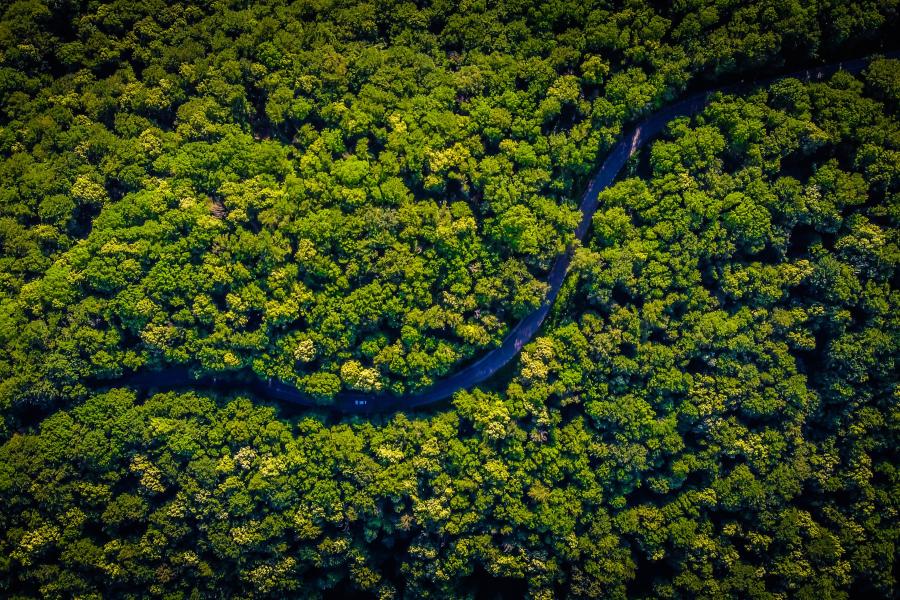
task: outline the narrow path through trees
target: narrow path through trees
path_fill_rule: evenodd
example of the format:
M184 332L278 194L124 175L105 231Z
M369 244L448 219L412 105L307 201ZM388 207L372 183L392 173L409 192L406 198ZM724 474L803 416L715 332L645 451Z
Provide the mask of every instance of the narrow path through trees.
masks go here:
M500 345L469 365L421 392L398 396L386 393L339 392L330 403L324 405L289 383L277 381L256 381L250 385L255 393L276 401L304 406L317 407L348 413L370 413L415 408L445 400L460 390L469 388L485 381L510 362L538 331L556 300L571 263L574 251L574 243L566 252L557 257L549 273L547 293L541 306L514 326ZM580 206L582 217L574 237L580 242L585 239L597 207L599 194L612 184L628 159L638 150L659 134L672 119L699 113L714 93L738 93L769 84L780 79L793 78L809 81L824 79L841 70L856 74L867 66L872 58L861 58L812 68L697 93L657 111L627 130L611 151L591 180L583 196ZM239 382L225 375L194 378L187 368L173 367L162 371L139 372L126 378L122 383L145 389L165 389L181 387L203 387L231 385L246 387L247 382ZM885 53L888 58L898 58L900 51Z

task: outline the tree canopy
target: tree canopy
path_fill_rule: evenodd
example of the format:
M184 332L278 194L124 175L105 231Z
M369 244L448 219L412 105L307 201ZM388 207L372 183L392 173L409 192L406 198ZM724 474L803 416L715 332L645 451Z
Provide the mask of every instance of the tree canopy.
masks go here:
M900 218L900 61L877 59L857 78L843 71L822 82L787 79L740 96L719 94L698 117L673 120L662 136L629 162L625 178L607 190L546 325L507 372L429 412L362 417L282 410L243 392L187 390L148 394L117 381L126 372L182 365L204 374L239 371L293 382L324 403L341 390L395 393L420 389L491 347L542 299L551 260L573 240L579 191L625 125L697 85L770 75L790 57L800 62L873 49L897 23L897 2L574 2L46 2L27 0L8 4L0 24L0 592L3 597L275 597L894 598L898 540L898 393Z
M817 56L871 43L896 15L896 3L790 2L645 4L576 2L449 3L357 2L50 2L23 0L9 4L0 27L0 224L3 313L0 402L45 406L83 395L85 378L114 378L130 370L180 364L208 374L248 369L327 396L340 389L420 390L500 341L513 323L540 304L549 263L570 241L578 221L577 192L625 123L680 94L689 83Z

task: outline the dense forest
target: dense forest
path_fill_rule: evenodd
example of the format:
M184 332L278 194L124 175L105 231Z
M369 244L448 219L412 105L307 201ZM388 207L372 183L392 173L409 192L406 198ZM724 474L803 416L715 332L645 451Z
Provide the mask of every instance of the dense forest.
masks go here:
M663 10L638 2L606 8L578 2L437 4L422 8L410 3L356 4L186 5L127 1L106 4L18 2L8 7L0 35L2 108L0 226L3 244L0 404L54 405L85 395L87 378L115 378L132 369L182 363L205 373L251 369L263 377L277 377L325 399L342 389L400 392L423 387L500 340L511 324L538 305L545 290L543 275L578 223L577 190L625 123L681 93L695 75L708 82L720 76L878 45L880 28L896 21L896 3L678 3Z
M0 27L0 595L6 597L338 597L891 598L897 595L900 397L896 360L900 346L900 61L876 58L858 77L842 71L824 81L785 79L737 95L718 94L697 117L677 119L627 166L627 175L606 191L547 324L504 374L427 412L355 417L276 407L251 394L200 389L152 393L120 383L125 374L185 365L198 374L246 372L293 383L325 404L341 389L395 394L422 389L495 346L515 323L542 302L551 261L573 241L580 192L625 125L696 89L770 77L781 70L884 51L897 24L897 1L462 2L122 2L25 0L6 5Z

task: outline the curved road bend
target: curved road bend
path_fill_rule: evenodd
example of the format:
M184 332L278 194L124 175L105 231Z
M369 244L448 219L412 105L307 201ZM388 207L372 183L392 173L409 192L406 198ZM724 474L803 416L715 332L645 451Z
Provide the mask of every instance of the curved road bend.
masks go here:
M450 398L455 392L482 383L511 361L538 331L557 297L573 257L574 245L570 247L554 261L548 279L548 290L542 305L512 328L500 345L469 365L421 392L397 396L387 393L370 394L346 391L338 393L331 404L322 405L293 385L279 381L257 381L248 385L259 395L282 402L342 412L369 413L416 408ZM780 79L791 78L814 81L826 78L841 70L854 74L864 69L871 59L863 58L798 71L745 84L732 85L697 93L653 113L628 130L613 148L588 185L580 205L582 219L574 234L579 243L584 240L597 207L599 193L610 186L633 153L659 134L670 121L678 117L691 116L701 111L713 93L736 93L767 85ZM150 389L225 385L229 377L223 374L221 383L211 376L196 378L185 367L172 367L162 371L137 373L125 379L127 384ZM898 58L900 51L884 53L885 57ZM235 382L234 387L249 387L245 382Z

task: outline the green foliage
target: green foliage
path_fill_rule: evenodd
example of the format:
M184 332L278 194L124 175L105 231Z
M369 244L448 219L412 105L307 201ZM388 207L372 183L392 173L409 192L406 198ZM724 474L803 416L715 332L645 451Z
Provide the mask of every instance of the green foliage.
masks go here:
M160 596L313 597L361 592L381 597L471 597L496 587L513 597L780 598L894 597L898 514L898 195L900 189L897 61L875 60L858 80L843 72L827 82L783 81L742 98L720 96L695 120L677 119L633 166L633 176L604 191L589 239L578 250L552 324L525 347L506 378L455 396L452 407L416 417L287 416L243 396L98 389L128 371L186 365L206 374L250 368L259 376L292 381L326 407L341 389L403 393L426 386L493 344L543 299L547 269L578 226L577 193L625 123L675 97L694 78L768 75L787 55L799 60L870 44L896 27L896 2L464 3L163 3L35 2L9 3L0 24L0 545L0 595L12 597Z
M122 369L183 364L203 373L248 369L329 394L342 388L417 390L500 342L511 324L539 304L547 270L578 224L577 193L626 120L646 112L680 92L691 78L775 64L786 54L812 56L832 39L865 41L894 15L895 4L804 7L773 0L749 6L685 3L668 6L558 2L471 5L349 2L327 9L275 1L250 5L143 2L76 4L21 1L9 5L0 28L0 303L39 336L2 336L0 405L50 405L83 394L83 378L117 376ZM666 168L671 153L696 152L712 161L724 139L713 130L696 129L654 150L654 169ZM753 249L766 233L764 207L745 210L743 203L731 214L729 227L745 231L744 245ZM883 101L896 91L891 62L875 62L869 76L874 97ZM864 174L880 181L891 177L895 157L869 149ZM365 339L388 336L378 353L363 351ZM752 132L729 133L736 152ZM301 337L315 352L294 354Z

